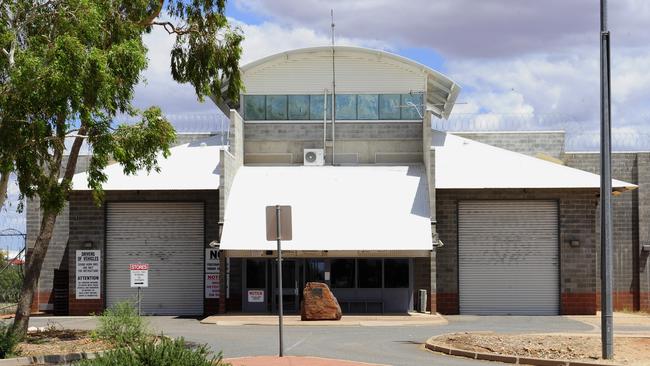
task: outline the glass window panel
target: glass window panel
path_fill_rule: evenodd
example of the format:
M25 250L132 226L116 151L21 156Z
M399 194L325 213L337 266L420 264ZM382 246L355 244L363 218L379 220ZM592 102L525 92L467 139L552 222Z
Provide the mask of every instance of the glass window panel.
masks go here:
M288 119L293 120L309 120L309 111L310 99L309 95L288 95ZM322 106L321 109L322 112Z
M336 259L331 261L331 288L354 288L354 281L355 267L353 259Z
M379 115L378 110L378 95L357 95L357 114L359 120L374 120L378 119Z
M400 103L401 103L399 94L383 94L379 96L379 119L384 120L400 120Z
M340 94L336 96L336 120L356 120L357 118L356 111L357 113L356 102L356 94Z
M323 101L324 95L310 95L310 118L308 119L315 120L323 120ZM327 119L330 120L331 118L331 95L328 95L327 100Z
M266 120L287 120L287 95L267 95L266 98Z
M409 288L409 264L408 259L385 259L384 264L384 288Z
M323 282L325 279L324 273L325 271L325 264L324 260L314 259L306 259L306 272L305 276L307 282L317 281L315 282Z
M359 259L357 264L358 266L358 288L382 288L382 259Z
M265 260L260 260L250 259L246 261L246 288L258 289L266 287L266 266Z
M265 96L261 95L245 95L244 98L244 102L245 120L265 120Z
M422 109L422 93L413 93L411 94L402 94L402 98L401 105L402 103L401 114L401 120L420 120L421 118L415 108L416 107L421 113ZM416 106L409 105L411 103Z

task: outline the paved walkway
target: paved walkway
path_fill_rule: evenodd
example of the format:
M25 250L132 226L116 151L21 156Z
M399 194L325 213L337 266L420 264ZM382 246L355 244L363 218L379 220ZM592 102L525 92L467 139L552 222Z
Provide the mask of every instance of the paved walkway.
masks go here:
M369 315L364 316L344 315L341 320L335 321L330 320L320 321L301 321L300 315L285 315L283 318L283 324L287 326L398 326L421 325L444 325L448 323L446 319L438 314L432 314L410 313L407 315ZM278 317L275 315L236 315L226 314L220 315L210 316L200 321L203 324L211 324L221 326L267 325L278 326Z
M230 363L234 366L380 366L382 365L333 359L314 357L309 357L287 356L283 357L271 356L260 356L256 357L247 357L227 359L223 361Z

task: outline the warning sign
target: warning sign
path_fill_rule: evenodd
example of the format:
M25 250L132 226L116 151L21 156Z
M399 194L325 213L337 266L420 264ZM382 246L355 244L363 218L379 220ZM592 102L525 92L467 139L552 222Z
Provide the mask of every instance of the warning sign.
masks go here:
M100 299L101 273L100 274L101 269L100 250L76 250L76 299Z
M219 249L209 248L205 252L205 273L219 273L220 264L219 257Z
M148 287L148 278L149 264L139 263L135 264L129 264L130 276L130 285L132 288L141 287Z
M219 276L218 274L206 274L205 281L205 298L219 298L220 293Z
M264 290L248 290L247 294L248 302L255 303L260 303L264 302Z

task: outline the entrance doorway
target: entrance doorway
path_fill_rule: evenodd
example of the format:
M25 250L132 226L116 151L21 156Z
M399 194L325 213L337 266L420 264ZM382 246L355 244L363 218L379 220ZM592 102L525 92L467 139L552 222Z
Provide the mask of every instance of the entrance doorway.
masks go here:
M302 283L300 274L302 271L302 265L301 261L290 259L283 259L282 268L282 287L283 311L287 313L297 313L300 309L300 295L302 287ZM272 261L271 270L271 279L272 277L270 293L272 293L272 312L278 312L279 296L277 276L277 261Z

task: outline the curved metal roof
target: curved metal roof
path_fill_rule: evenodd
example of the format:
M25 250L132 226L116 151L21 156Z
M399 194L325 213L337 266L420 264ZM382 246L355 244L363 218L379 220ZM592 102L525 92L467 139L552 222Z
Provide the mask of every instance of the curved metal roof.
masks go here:
M426 97L427 110L430 111L439 118L448 118L459 94L461 90L460 86L447 76L427 66L405 57L381 50L360 47L344 46L320 46L290 50L271 55L249 63L240 67L240 69L243 74L254 69L259 66L274 61L279 58L285 58L294 55L330 51L334 48L335 51L340 51L362 53L384 57L409 66L420 71L427 76L427 99Z

